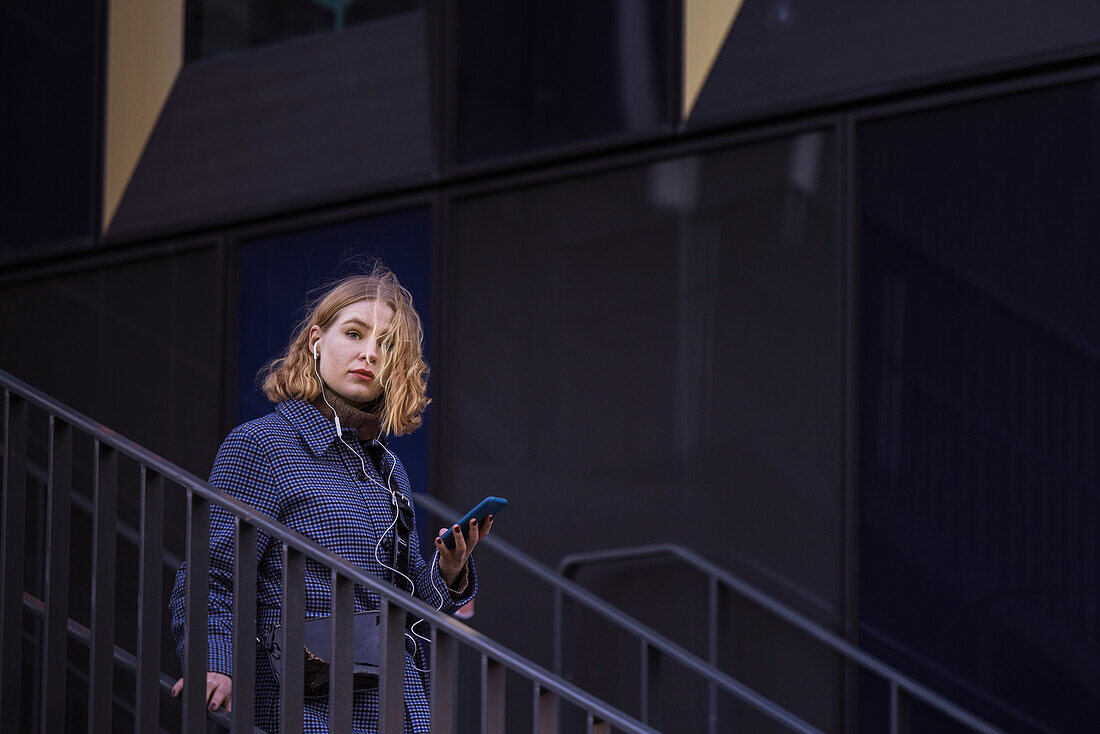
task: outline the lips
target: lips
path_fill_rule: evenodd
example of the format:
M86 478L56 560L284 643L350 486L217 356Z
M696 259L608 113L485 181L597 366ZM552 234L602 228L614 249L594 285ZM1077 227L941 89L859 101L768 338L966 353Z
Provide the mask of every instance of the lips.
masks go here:
M350 373L366 381L373 381L374 377L374 373L369 370L355 370Z

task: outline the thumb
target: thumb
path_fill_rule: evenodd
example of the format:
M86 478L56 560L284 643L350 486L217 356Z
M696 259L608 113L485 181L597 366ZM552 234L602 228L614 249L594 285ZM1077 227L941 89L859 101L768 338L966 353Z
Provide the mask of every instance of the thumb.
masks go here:
M173 685L170 696L174 697L178 696L183 686L183 678L181 678Z

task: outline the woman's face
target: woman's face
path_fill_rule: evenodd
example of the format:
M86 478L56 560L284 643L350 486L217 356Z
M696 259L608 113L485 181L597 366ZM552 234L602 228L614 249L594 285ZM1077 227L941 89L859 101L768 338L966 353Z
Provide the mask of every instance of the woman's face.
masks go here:
M319 355L318 368L325 385L350 402L361 405L376 399L383 391L378 379L383 360L381 344L390 327L394 310L374 299L352 303L340 310L328 328L323 330L317 325L311 326L310 339L311 354L315 344Z

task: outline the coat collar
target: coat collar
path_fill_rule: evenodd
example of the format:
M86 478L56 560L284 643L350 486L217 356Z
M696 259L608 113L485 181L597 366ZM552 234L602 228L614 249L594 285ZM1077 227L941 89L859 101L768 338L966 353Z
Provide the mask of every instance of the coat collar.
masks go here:
M311 404L297 398L293 398L276 404L276 412L280 414L302 438L303 442L312 454L319 457L323 454L333 445L337 438L334 424L328 420Z
M337 439L334 423L323 416L315 406L300 399L293 398L276 404L276 412L282 416L301 437L305 445L314 456L320 457L333 446ZM344 428L345 440L359 442L358 435L354 429ZM381 436L376 441L384 445L387 443L385 437Z

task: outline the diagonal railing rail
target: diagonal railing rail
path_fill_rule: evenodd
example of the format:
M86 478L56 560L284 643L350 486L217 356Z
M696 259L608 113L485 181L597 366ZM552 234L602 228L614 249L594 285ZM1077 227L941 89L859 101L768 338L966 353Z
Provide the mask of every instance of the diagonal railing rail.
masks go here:
M599 616L609 624L622 630L637 640L641 650L641 664L638 670L640 711L637 718L649 724L655 709L650 702L660 698L659 681L655 674L663 658L676 663L701 678L710 686L727 692L789 730L803 734L821 734L820 730L690 651L511 544L494 533L479 542L479 547L492 550L511 563L515 564L554 589L556 600L554 618L554 672L560 675L563 671L562 620L563 616L562 599L567 597ZM417 495L417 504L444 519L458 518L459 513L438 499L425 495ZM711 721L716 722L718 717L712 714Z
M354 585L370 588L381 598L381 656L379 732L392 734L404 731L404 619L409 612L431 623L431 714L434 732L453 732L456 712L452 668L461 644L481 657L482 731L503 732L506 669L529 682L535 701L532 727L541 734L557 731L559 702L568 702L586 713L587 731L655 734L656 730L387 583L149 451L0 370L3 393L3 546L0 550L0 731L19 731L22 699L22 634L25 586L23 573L27 487L28 412L31 407L46 412L48 458L45 593L43 604L43 704L37 717L44 732L64 732L64 707L66 647L71 625L67 615L67 534L71 499L74 432L88 436L93 442L93 557L91 622L87 637L89 648L89 731L112 731L115 653L115 575L119 456L126 456L140 467L141 546L138 560L139 572L135 728L158 721L161 684L159 653L164 612L160 590L166 485L170 482L187 495L187 576L182 730L186 732L205 732L210 507L217 504L235 519L235 547L233 615L234 704L230 720L233 731L248 732L254 729L257 534L263 532L280 545L283 556L282 610L284 650L303 649L304 566L308 558L329 569L332 579L332 670L329 705L331 731L348 731L352 723L352 621ZM282 731L292 734L302 732L303 656L287 656L280 682Z
M972 730L984 734L1004 734L1001 730L939 694L872 656L837 634L788 607L727 570L686 547L670 542L571 554L562 558L557 569L563 577L573 579L580 569L589 565L672 557L705 574L708 581L708 657L712 663L717 664L719 616L719 589L725 588L771 613L784 622L818 641L836 653L886 681L889 699L889 734L900 734L911 731L910 701L919 701ZM560 616L556 621L555 640L561 640ZM713 714L715 704L714 686L712 682L710 699Z

